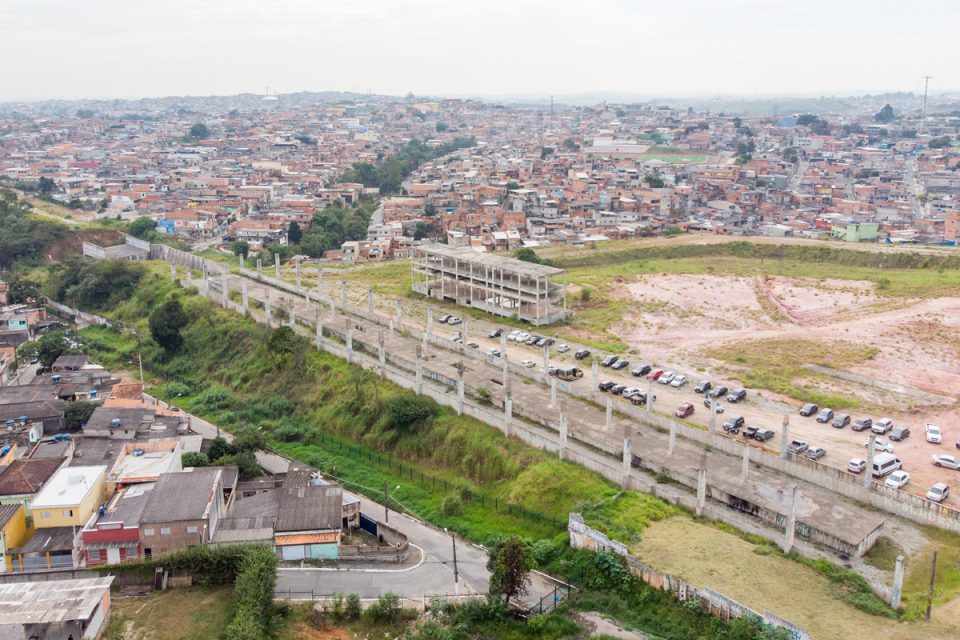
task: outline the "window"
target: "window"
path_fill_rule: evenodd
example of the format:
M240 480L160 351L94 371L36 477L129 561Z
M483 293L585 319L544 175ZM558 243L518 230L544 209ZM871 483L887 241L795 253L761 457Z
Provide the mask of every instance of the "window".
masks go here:
M63 516L68 518L73 517L73 510L64 510L63 512Z
M194 526L190 526L186 527L186 532L190 534L194 534L198 532L198 527Z
M167 536L171 535L171 529L168 527L161 527L160 530L160 535L163 536Z
M143 532L145 536L151 536L155 535L155 531L154 528L144 528Z
M50 518L50 512L46 511L43 511L41 515L42 519L46 519Z

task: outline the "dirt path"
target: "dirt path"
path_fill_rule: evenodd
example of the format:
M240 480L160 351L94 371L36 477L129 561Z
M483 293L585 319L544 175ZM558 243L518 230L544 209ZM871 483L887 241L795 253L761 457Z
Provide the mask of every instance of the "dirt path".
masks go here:
M696 584L716 590L760 612L769 611L803 628L816 640L847 640L865 638L876 640L955 640L960 634L960 603L956 602L937 608L934 624L902 623L864 613L840 601L833 595L829 581L809 568L775 554L763 555L756 553L756 546L736 536L684 518L674 518L652 524L634 551L641 559L658 569L678 575Z

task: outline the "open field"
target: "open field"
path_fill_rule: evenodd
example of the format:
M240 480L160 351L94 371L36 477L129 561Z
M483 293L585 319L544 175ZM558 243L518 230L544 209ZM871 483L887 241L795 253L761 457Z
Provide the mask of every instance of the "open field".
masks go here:
M934 640L955 638L960 631L960 619L950 615L956 603L940 605L934 610L934 623L898 622L883 617L870 615L840 600L842 587L808 567L788 559L766 547L753 544L738 536L686 518L671 518L653 524L647 529L641 542L634 545L634 552L643 560L661 570L678 575L696 584L712 588L760 611L768 610L799 625L818 640L848 640L855 638L902 640Z
M219 637L228 622L233 599L233 587L174 589L142 597L114 597L112 603L111 618L104 640L206 640Z

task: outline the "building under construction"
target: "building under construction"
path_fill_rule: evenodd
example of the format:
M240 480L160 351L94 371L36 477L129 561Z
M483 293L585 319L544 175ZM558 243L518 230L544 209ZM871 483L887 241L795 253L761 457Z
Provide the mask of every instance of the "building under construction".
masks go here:
M565 286L551 282L552 278L562 273L562 269L501 256L477 252L469 248L461 248L438 244L414 247L412 255L412 287L415 292L434 298L476 308L501 316L517 318L535 325L546 325L566 318Z

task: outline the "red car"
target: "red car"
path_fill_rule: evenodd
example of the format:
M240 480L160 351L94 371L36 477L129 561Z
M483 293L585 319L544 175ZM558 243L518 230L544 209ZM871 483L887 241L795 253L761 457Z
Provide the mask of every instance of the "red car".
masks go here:
M675 416L679 418L686 418L694 413L694 406L690 403L684 403L679 406L675 412Z
M648 374L647 379L654 381L661 377L665 371L661 369L655 369Z

